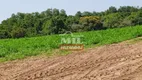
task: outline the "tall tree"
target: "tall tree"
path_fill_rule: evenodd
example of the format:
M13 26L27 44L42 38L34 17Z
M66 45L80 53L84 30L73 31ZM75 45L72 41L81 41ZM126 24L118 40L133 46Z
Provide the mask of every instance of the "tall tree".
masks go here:
M110 7L109 8L106 12L108 13L106 14L115 13L117 12L117 8L112 6Z

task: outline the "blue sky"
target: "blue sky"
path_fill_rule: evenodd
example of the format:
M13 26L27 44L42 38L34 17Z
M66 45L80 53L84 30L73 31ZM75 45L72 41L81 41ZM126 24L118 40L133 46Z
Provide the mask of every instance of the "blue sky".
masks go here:
M39 11L37 12L40 12L46 10L48 9L46 8L54 8L61 9L65 9L67 14L69 15L73 15L74 14L78 11L96 11L98 12L103 11L109 8L110 6L114 6L118 8L118 7L123 6L138 6L142 7L142 1L140 0L1 0L0 3L0 23L3 19L4 20L10 17L12 13L22 12L26 13Z

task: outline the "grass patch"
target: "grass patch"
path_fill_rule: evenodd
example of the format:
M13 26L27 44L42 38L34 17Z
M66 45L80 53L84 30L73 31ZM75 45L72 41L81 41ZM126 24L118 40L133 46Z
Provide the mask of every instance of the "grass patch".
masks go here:
M54 53L55 50L59 48L60 44L61 37L58 35L52 35L50 36L34 37L30 38L12 39L4 39L0 40L0 61L6 61L18 59L22 59L29 56L35 56L40 54L53 55L52 52ZM77 33L73 33L78 35L80 34L84 36L83 41L84 39L84 44L86 48L89 47L96 45L104 45L109 44L116 43L131 39L142 36L142 26L135 26L133 27L129 27L113 29L103 30L97 31L83 32ZM62 55L67 54L70 52L64 51L57 52Z
M142 37L138 38L128 41L128 44L134 44L138 42L142 41Z

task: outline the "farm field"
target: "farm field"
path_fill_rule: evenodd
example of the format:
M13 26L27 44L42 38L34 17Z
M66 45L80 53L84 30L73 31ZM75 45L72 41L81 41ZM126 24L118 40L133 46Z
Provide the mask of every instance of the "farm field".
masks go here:
M71 1L63 0L56 1L52 0L33 0L35 1L17 0L11 1L3 0L0 5L1 9L0 20L0 80L142 80L142 4L140 1L136 0L135 1L131 0L127 1L121 0L114 1L110 0L103 1L99 0L98 1L94 0L69 0Z
M142 78L142 38L136 38L136 39L115 44L113 44L102 46L95 48L91 48L83 51L75 52L72 53L64 56L60 56L52 58L42 57L33 57L25 59L13 61L8 62L0 63L0 79L3 80L141 80Z
M0 40L0 61L7 61L11 60L22 59L26 57L39 55L41 54L52 55L52 51L56 50L54 49L59 49L59 47L61 43L61 39L59 35L53 35L49 36L35 37L30 38L12 39L4 39ZM128 27L122 28L110 29L97 31L83 32L78 33L74 33L74 35L81 35L85 36L83 38L84 44L86 48L93 46L97 46L109 44L116 43L131 39L142 36L142 26L135 26L133 27ZM66 54L66 52L61 52L62 54ZM69 36L69 33L68 35L65 36Z

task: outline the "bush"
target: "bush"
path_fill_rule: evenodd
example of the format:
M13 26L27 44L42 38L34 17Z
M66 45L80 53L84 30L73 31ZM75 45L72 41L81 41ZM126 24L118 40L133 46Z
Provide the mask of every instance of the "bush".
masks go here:
M13 29L11 33L11 36L14 38L20 38L25 36L26 32L24 28L15 28L17 29Z

